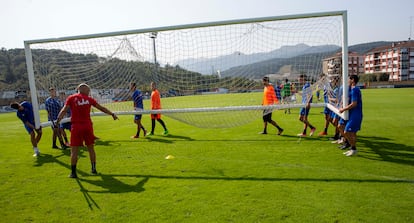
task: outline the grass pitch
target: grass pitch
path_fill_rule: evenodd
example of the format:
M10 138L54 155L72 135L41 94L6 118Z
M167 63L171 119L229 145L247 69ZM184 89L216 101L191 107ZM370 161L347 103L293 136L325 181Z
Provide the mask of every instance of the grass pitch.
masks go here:
M0 115L0 136L2 147L0 157L0 222L242 222L413 222L414 196L414 118L413 114L414 89L363 89L364 118L357 145L359 152L357 157L346 157L325 137L299 138L295 135L301 131L302 125L298 120L298 108L289 115L277 110L272 117L286 130L282 136L277 136L274 128L270 126L268 135L257 135L263 124L259 116L256 121L240 127L223 129L203 129L190 126L163 116L171 135L162 137L162 127L157 123L155 136L132 140L128 138L136 132L132 116L121 116L119 121L113 121L110 116L94 117L95 132L101 139L96 144L98 176L89 175L90 167L87 151L82 150L78 164L79 179L69 179L70 165L69 151L51 149L51 129L46 127L39 146L42 154L37 158L33 158L29 137L14 113ZM309 119L320 131L323 126L322 108L312 108ZM143 121L145 128L150 129L150 116L144 116ZM334 134L331 126L328 133ZM170 154L174 159L165 159Z

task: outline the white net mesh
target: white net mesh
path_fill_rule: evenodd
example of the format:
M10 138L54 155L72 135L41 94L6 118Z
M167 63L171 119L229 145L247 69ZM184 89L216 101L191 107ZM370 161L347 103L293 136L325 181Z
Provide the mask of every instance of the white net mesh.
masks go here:
M256 20L251 18L249 21L213 23L209 26L205 24L199 27L193 25L123 32L101 35L91 35L78 38L63 38L56 41L33 42L29 45L32 52L35 81L40 109L49 95L48 88L53 87L60 93L73 94L78 83L87 82L91 87L93 97L106 107L121 114L134 114L131 94L128 90L129 82L135 82L138 89L144 93L144 98L148 99L151 92L150 82L155 81L162 96L162 104L163 114L198 127L229 127L247 123L261 117L263 109L261 105L263 94L262 76L268 76L273 84L282 83L286 79L295 84L296 90L302 88L299 83L295 83L301 74L305 74L311 83L317 82L323 72L322 63L323 59L341 50L343 34L342 29L342 17L337 15L294 19ZM300 106L302 100L289 100L289 104L280 104L279 108ZM144 112L149 109L149 101L144 99ZM41 121L45 121L46 117L41 116Z

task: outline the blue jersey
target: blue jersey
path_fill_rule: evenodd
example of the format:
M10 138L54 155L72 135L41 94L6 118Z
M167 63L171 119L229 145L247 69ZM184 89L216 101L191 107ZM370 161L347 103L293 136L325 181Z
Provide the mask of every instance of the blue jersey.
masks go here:
M25 101L20 104L20 105L24 107L24 110L17 110L16 115L17 113L17 117L25 124L27 122L32 123L30 124L34 125L34 117L33 108L30 102Z
M281 89L280 85L276 85L274 89L275 90L276 98L279 100L281 100Z
M57 98L48 97L45 102L45 106L48 113L48 120L51 121L56 120L60 111L62 107L62 102Z
M324 101L325 103L329 103L328 92L328 90L326 86L323 87L323 93L324 91L323 95Z
M335 93L334 92L335 97L337 100L337 105L336 103L337 108L343 107L342 106L342 102L343 88L341 85L340 87L335 89L334 91Z
M313 96L311 86L309 82L306 82L303 87L302 90L302 102L303 104L312 103Z
M357 102L357 106L352 109L349 110L349 119L352 119L361 120L363 115L362 112L362 99L361 92L359 88L355 86L356 87L351 88L349 92L349 104L351 104L353 102Z
M136 89L133 93L132 96L132 100L133 98L135 108L139 108L143 109L143 96L140 90Z

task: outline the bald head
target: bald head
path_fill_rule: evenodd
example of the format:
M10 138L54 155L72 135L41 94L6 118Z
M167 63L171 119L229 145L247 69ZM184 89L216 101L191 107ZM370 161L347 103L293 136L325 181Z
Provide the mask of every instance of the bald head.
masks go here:
M80 83L82 84L79 84L77 88L78 92L85 95L89 95L90 91L90 87L85 83Z

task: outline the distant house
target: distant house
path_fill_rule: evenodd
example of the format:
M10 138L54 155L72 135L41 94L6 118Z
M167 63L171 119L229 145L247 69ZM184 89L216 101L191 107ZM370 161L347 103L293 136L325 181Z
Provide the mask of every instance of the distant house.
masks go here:
M398 42L387 45L380 47L375 48L368 52L365 56L365 66L364 64L365 73L385 73L389 75L389 81L395 81L414 80L414 41L410 40L411 41L406 41Z
M336 53L336 54L323 60L323 72L324 74L333 75L342 75L342 54L340 53ZM358 75L364 73L364 56L359 54L355 52L349 52L348 55L348 75L355 74L353 75Z

